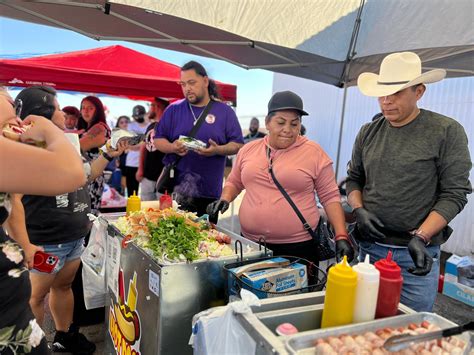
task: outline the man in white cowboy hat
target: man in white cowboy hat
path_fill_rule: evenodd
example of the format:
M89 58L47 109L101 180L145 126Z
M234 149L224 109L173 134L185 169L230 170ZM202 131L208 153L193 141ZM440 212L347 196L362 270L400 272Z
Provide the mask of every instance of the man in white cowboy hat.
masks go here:
M379 74L363 73L358 77L358 87L364 95L377 97L383 116L363 126L357 136L348 170L347 190L350 204L353 208L357 223L355 234L360 243L360 261L369 253L372 262L385 257L390 249L393 253L393 258L402 269L403 283L401 302L417 311L431 311L435 300L439 274L439 261L440 245L446 241L452 231L448 224L464 207L467 202L467 196L472 190L469 180L469 174L472 164L469 153L466 134L463 128L457 121L437 113L418 108L417 103L422 97L426 89L425 84L442 80L446 74L446 70L436 69L422 74L420 57L411 52L389 54L382 62Z

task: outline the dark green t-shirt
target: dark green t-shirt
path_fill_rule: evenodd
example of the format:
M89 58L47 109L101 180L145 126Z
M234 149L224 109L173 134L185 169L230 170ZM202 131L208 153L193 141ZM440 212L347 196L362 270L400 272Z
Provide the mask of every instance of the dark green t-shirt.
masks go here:
M426 110L422 110L416 119L402 127L394 127L383 117L362 127L356 139L348 172L347 189L349 193L355 190L362 191L364 208L376 214L383 222L386 228L401 232L413 230L419 227L431 211L436 211L449 222L461 211L467 202L467 196L472 190L469 180L469 174L472 166L466 134L462 126L451 118Z

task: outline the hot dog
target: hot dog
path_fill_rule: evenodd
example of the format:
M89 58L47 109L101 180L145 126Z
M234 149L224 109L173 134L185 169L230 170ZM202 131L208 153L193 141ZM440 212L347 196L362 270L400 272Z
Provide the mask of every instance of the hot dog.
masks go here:
M21 126L10 123L8 123L3 127L2 131L2 135L12 140L16 141L20 141L20 136L28 130L31 126L32 125L30 125Z

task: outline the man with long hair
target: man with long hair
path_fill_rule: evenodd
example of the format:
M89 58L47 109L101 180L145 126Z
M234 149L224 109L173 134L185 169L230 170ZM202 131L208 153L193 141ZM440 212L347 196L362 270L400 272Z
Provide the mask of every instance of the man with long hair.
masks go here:
M215 82L209 78L203 66L193 60L185 64L181 69L181 76L180 83L185 99L177 102L168 107L155 130L155 147L165 153L164 163L168 164L180 157L177 167L177 185L174 189L179 203L183 209L195 212L199 215L205 214L207 205L219 198L221 194L226 156L236 154L243 144L242 130L235 113L232 108L220 101ZM197 131L195 138L205 143L207 147L194 150L189 150L178 137L188 135L208 105L211 107L202 124Z

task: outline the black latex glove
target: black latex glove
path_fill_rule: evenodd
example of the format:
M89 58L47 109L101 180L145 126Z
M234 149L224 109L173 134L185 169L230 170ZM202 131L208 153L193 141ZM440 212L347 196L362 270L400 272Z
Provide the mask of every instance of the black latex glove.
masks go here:
M354 259L354 250L351 244L348 240L342 239L336 241L336 256L337 262L340 262L343 258L343 256L347 256L347 261L350 262Z
M356 217L357 227L365 240L368 236L372 239L381 240L385 239L384 233L383 235L378 228L383 228L384 226L382 222L376 215L361 207L354 209L354 212Z
M212 218L213 217L217 217L218 212L224 213L229 207L229 203L228 201L219 199L213 202L207 206L206 211L208 215Z
M433 263L433 259L427 250L423 239L417 236L413 236L408 245L408 250L413 261L415 265L415 267L408 268L407 271L414 275L421 276L427 275L430 271Z

